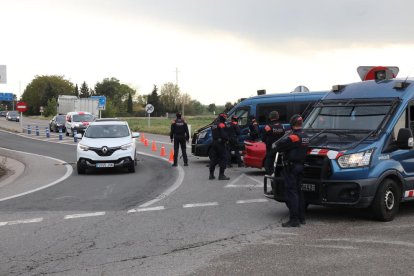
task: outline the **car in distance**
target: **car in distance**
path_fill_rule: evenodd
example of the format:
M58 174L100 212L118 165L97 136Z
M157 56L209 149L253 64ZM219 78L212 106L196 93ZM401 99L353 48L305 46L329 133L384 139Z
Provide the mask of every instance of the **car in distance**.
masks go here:
M50 131L59 132L59 129L62 129L62 132L65 132L66 130L65 124L66 120L66 115L57 115L52 118L49 123L49 127Z
M10 121L14 121L19 122L20 120L20 115L18 111L9 111L6 116L6 120Z
M137 164L136 153L136 142L135 138L138 138L140 134L136 132L131 132L127 122L123 121L111 121L101 121L91 122L86 130L84 135L77 133L77 137L82 139L77 146L77 168L78 174L85 174L88 168L89 169L122 168L127 168L129 172L133 173Z
M88 112L79 111L75 111L77 112L68 112L66 116L66 120L65 124L66 130L66 136L70 135L74 136L75 129L77 133L84 133L85 129L88 127L89 123L95 120L95 116Z
M6 117L7 113L7 111L0 111L0 117Z

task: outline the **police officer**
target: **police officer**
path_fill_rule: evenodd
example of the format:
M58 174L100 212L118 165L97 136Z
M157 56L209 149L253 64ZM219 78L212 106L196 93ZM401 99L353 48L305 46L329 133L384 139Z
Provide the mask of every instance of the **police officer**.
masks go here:
M243 163L240 155L238 142L241 132L240 128L238 124L238 117L234 114L231 118L231 122L228 126L229 141L228 154L227 167L232 167L231 162L231 152L235 152L234 153L238 167L242 167Z
M251 140L255 141L259 139L259 135L260 129L259 131L259 126L254 115L250 115L249 117L250 121L249 128L249 136Z
M189 142L189 132L188 127L186 121L181 118L182 116L180 112L176 112L176 119L172 121L170 133L171 144L174 140L174 162L172 166L175 167L177 166L178 153L179 149L179 144L181 147L182 154L184 161L184 166L188 166L188 158L186 152L186 142Z
M211 127L213 140L212 147L211 152L212 150L212 157L210 161L209 170L210 173L209 178L210 180L215 179L214 172L216 166L218 163L220 170L218 180L227 180L231 179L223 174L226 168L227 155L226 144L229 139L228 134L226 130L226 124L225 124L227 117L226 113L221 113L216 121Z
M303 132L302 127L303 118L297 114L290 119L290 124L292 128L292 132L277 141L273 146L275 151L284 153L284 161L285 165L282 173L284 180L284 185L286 201L290 216L289 221L282 223L282 227L298 227L302 224L305 224L305 204L303 194L301 187L302 177L304 166L304 161L306 156L309 143L309 139L306 133Z
M277 111L272 111L269 115L270 122L264 128L264 132L262 140L266 145L265 168L267 175L272 175L274 170L274 161L276 152L272 150L272 144L281 138L285 133L283 126L279 122L279 115Z

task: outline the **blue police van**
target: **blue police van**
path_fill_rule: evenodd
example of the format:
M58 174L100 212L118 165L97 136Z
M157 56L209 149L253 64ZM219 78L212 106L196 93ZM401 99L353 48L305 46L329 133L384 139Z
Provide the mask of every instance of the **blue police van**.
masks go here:
M276 110L280 115L279 122L286 124L289 122L289 118L294 114L302 114L306 109L310 110L313 104L314 104L327 94L327 90L323 92L297 92L285 93L265 94L252 97L242 101L228 112L228 120L230 121L232 116L235 115L239 118L239 123L242 135L239 138L239 143L241 150L245 144L243 143L248 137L248 126L250 123L250 115L255 116L261 130L268 121L269 112ZM196 156L205 157L209 156L212 143L211 124L197 130L192 137L192 154Z
M395 73L385 68L372 68L369 73L374 76L365 81L343 85L333 86L332 91L316 104L304 123L304 129L310 138L310 146L305 162L303 182L301 189L304 193L306 203L329 206L345 206L363 208L370 207L376 219L384 221L391 221L398 212L400 202L406 202L414 200L414 154L413 145L414 117L414 85L412 79L395 79ZM277 201L284 202L283 185L283 179L279 175L284 166L277 164L277 173L270 179L265 179L265 188L268 180L272 184L274 197Z

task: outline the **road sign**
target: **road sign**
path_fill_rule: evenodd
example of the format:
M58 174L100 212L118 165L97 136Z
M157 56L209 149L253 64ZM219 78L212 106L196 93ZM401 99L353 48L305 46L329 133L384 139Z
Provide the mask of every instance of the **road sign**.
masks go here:
M151 104L147 104L145 107L146 112L150 114L154 111L154 106Z
M98 109L103 110L105 110L106 104L106 97L104 96L91 96L92 99L98 99Z
M14 95L13 93L0 93L0 101L13 101ZM0 82L1 84L1 80Z
M20 112L25 112L27 110L27 106L25 102L18 102L16 106L16 109Z
M6 84L7 82L6 66L7 65L0 65L0 83Z

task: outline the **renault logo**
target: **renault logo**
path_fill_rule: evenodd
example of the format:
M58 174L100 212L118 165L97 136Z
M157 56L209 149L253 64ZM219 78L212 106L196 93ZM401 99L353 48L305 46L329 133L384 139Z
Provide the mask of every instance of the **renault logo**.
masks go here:
M102 147L101 151L105 154L108 152L108 148L105 146L103 147Z

